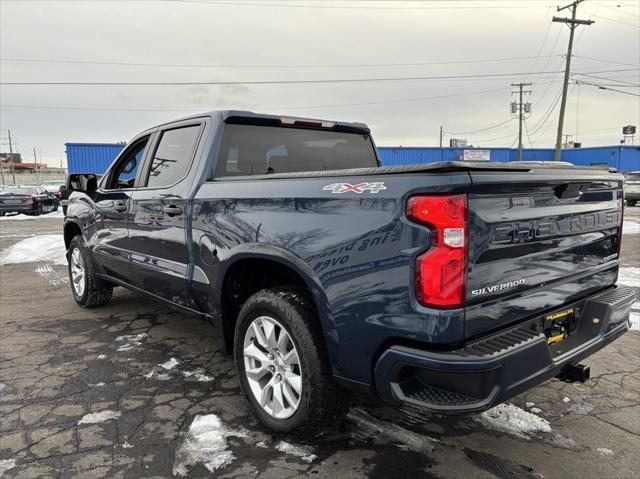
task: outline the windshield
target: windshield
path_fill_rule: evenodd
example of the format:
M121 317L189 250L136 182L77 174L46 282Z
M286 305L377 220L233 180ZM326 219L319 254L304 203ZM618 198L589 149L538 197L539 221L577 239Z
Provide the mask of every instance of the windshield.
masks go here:
M318 171L342 169L374 167L378 166L377 160L373 144L368 134L338 132L319 129L308 129L232 124L225 125L222 147L216 172L217 177L310 171Z
M9 194L16 195L31 195L36 194L36 192L35 188L21 187L11 186L3 190L1 194L5 194L5 195Z

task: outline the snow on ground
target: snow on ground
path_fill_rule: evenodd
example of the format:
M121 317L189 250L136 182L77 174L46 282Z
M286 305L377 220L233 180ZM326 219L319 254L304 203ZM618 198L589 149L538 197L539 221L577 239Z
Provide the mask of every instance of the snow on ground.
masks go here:
M404 448L419 452L429 451L433 450L434 443L438 442L436 439L410 431L395 424L379 420L371 416L364 411L358 408L352 408L346 417L357 426L357 433L361 436L363 432L371 436L383 436L398 445Z
M526 411L512 404L501 404L479 415L474 417L474 419L490 429L508 433L525 439L529 439L532 433L550 433L552 430L548 421L536 415Z
M6 471L10 470L16 466L16 462L15 459L6 459L4 460L0 460L0 477L2 477Z
M623 224L623 235L638 234L640 234L640 224L639 222L631 221L624 221Z
M45 279L53 286L59 286L64 283L68 283L68 278L60 276L53 268L52 263L47 263L39 266L34 271L40 276Z
M59 265L67 265L66 251L62 234L47 234L34 236L23 240L3 250L0 254L0 265L36 262L49 262Z
M640 312L632 311L631 310L630 317L630 324L631 322L630 329L633 330L639 330L640 332Z
M624 285L632 287L640 287L640 267L620 267L619 270L618 280L618 284Z
M119 411L105 410L97 413L91 413L86 415L81 418L78 424L93 424L100 423L119 418L121 414Z
M300 458L304 461L308 463L313 462L317 457L314 453L314 449L310 446L296 445L283 441L279 441L275 447L278 451L286 454L295 456Z
M142 341L149 336L145 333L140 333L136 335L127 335L119 336L115 338L114 342L121 344L117 347L116 351L122 352L131 350L138 346L140 346Z
M211 472L226 466L235 460L235 456L227 447L226 441L227 437L247 437L247 432L242 429L233 429L228 426L215 414L203 415L197 415L189 427L183 442L177 450L173 470L174 475L187 476L189 467L201 463Z
M150 379L154 378L158 380L165 381L171 379L170 375L166 373L157 373L154 368L148 373L143 376L147 379Z
M195 379L199 382L209 382L214 380L214 377L205 374L203 369L197 369L194 371L182 371L182 373L185 378L189 378L193 377Z
M59 207L58 211L53 212L36 216L32 216L24 214L7 215L0 218L0 220L4 221L9 220L26 220L47 219L51 219L64 218L64 215L61 209Z
M597 448L597 451L602 455L613 455L614 453L613 451L607 448Z
M179 362L176 358L172 357L167 361L165 363L159 364L159 367L164 368L162 369L170 370L172 369L179 364Z

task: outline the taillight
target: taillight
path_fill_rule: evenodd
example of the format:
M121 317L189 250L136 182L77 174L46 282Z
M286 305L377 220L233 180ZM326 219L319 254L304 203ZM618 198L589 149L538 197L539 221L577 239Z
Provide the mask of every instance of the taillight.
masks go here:
M431 248L416 259L415 287L416 297L419 303L425 306L441 309L460 308L464 303L467 254L467 211L465 195L441 195L437 196L415 196L408 199L406 213L410 221L429 227L433 232Z

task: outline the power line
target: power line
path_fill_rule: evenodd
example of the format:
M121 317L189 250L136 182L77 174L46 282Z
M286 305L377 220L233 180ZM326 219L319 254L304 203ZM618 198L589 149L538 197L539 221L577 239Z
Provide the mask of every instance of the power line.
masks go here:
M401 63L357 64L328 64L306 65L293 65L289 64L279 65L248 65L226 64L178 64L156 63L141 63L137 62L73 60L18 58L0 58L0 61L29 63L78 64L116 66L153 67L186 68L214 68L259 69L280 69L285 68L289 69L318 68L361 68L415 66L462 64L483 63L504 62L526 60L536 58L533 56L527 56L523 57L514 57L441 61L432 61Z
M609 60L607 59L594 58L594 57L579 55L575 55L574 53L573 57L576 58L585 59L599 62L625 66L636 66L640 65L640 63L627 63Z
M142 0L157 3L181 3L192 4L251 7L291 8L304 9L357 10L390 10L401 11L406 10L410 11L423 10L452 10L519 9L526 9L539 8L546 5L537 4L499 5L482 5L474 2L467 5L445 6L404 5L400 6L396 5L392 6L333 5L329 4L287 3L287 0L279 0L280 3L260 2L262 3L244 1L192 0ZM107 2L114 3L110 0L47 0L52 2L87 3L88 1L97 2ZM3 0L7 2L18 1L22 3L29 2L39 2L44 0ZM115 0L123 2L131 0Z
M637 97L640 97L640 94L638 94L613 88L599 84L579 80L575 82L577 83L575 84L582 85L582 84L587 85L594 86L601 90L606 90Z
M447 131L446 133L453 135L470 135L486 131L497 128L513 121L514 119L515 118L510 118L510 119L488 127L476 130L463 132L453 132ZM502 91L502 89L499 90Z
M498 89L485 90L427 97L406 98L393 100L385 100L369 102L362 102L343 104L292 106L264 107L254 106L249 108L260 110L273 110L280 109L285 110L308 109L333 108L390 104L409 102L416 102L449 98L476 95L504 91L502 87ZM90 107L26 105L2 104L1 107L35 109L85 110L94 111L117 111L152 112L177 111L181 112L198 111L202 111L202 108L193 108L189 107L172 109L147 109L127 108L123 109L102 107Z
M165 82L155 81L123 82L102 81L90 82L64 81L55 82L49 81L17 82L0 82L0 85L11 86L183 86L206 85L239 85L302 84L316 84L378 82L416 81L435 80L470 79L497 78L526 75L526 72L505 73L432 76L360 78L318 79L294 80L259 80L237 81L169 81ZM605 73L625 71L634 71L639 69L620 69L591 72L592 73ZM530 75L542 75L559 72L534 72Z

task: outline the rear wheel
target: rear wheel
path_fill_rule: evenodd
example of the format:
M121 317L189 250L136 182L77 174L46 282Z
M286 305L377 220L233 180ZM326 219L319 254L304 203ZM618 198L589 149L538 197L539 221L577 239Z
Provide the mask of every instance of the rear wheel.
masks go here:
M301 438L319 437L341 422L348 409L349 393L335 383L332 373L316 311L304 292L296 288L285 287L263 290L250 297L241 309L236 326L234 352L236 367L242 390L247 399L254 414L261 422L276 432L285 432Z
M78 304L83 307L93 307L105 304L111 299L113 291L112 287L106 287L101 284L100 280L96 277L92 262L83 240L82 236L78 235L71 240L67 254L69 277L73 297Z
M43 213L43 207L42 203L38 202L35 207L31 214L34 216L38 216Z
M627 200L627 205L631 207L635 206L637 204L637 200Z

